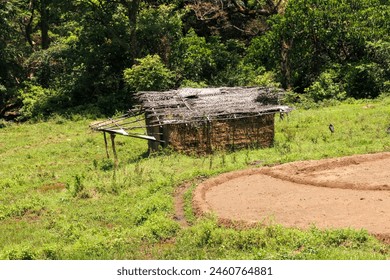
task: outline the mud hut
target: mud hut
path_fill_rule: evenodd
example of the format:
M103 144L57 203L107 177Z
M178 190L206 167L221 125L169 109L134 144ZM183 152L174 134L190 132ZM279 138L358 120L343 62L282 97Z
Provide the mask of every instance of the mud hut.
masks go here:
M121 117L92 125L93 129L114 134L118 134L146 139L149 143L149 149L154 151L162 147L170 146L176 151L199 154L210 153L216 150L237 149L245 147L268 147L273 144L274 136L274 114L279 113L283 114L292 111L290 107L280 105L279 99L283 94L283 90L275 88L253 87L226 87L224 88L205 88L201 89L187 88L163 92L147 91L137 93L136 97L139 102L139 106ZM133 133L138 129L144 129L144 134Z

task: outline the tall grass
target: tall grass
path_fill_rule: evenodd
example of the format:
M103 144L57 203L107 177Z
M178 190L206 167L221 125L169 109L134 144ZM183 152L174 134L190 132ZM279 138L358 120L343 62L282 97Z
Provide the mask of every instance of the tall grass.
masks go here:
M79 117L69 120L58 117L45 122L29 124L8 124L0 127L0 233L0 259L7 259L187 259L386 259L390 258L389 245L381 243L366 232L347 229L322 231L315 228L305 231L278 226L245 230L231 229L218 226L213 217L197 220L191 213L190 201L191 191L186 192L186 217L191 220L191 227L181 228L173 218L174 212L173 194L176 187L182 183L200 177L208 177L232 170L299 160L328 158L356 154L390 151L390 136L386 131L390 124L390 97L376 101L340 105L318 109L294 110L283 122L276 115L275 124L276 129L274 147L266 149L250 149L229 153L219 152L206 157L185 156L168 150L146 157L147 143L142 140L116 137L119 165L115 167L113 160L106 158L102 135L90 131L88 125L92 120ZM328 130L329 122L335 126L335 134Z

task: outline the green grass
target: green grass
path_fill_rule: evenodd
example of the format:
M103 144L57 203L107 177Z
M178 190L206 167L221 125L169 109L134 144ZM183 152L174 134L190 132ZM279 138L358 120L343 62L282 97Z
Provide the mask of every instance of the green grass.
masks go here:
M323 231L315 228L305 231L277 226L244 230L231 229L218 226L213 217L197 219L190 213L191 190L185 193L185 212L192 225L184 229L173 219L174 209L173 195L175 188L183 182L194 180L200 176L210 177L228 171L254 167L251 163L271 164L310 159L316 159L385 151L390 151L390 136L385 131L390 125L390 98L309 110L295 110L283 122L276 117L275 144L273 148L243 150L232 153L219 153L204 157L192 157L168 151L146 158L147 143L142 140L117 136L116 140L120 166L114 168L113 159L106 159L102 134L90 132L88 126L91 121L78 116L70 120L56 116L47 122L3 125L0 132L0 259L390 259L389 245L381 243L366 232L347 229ZM332 135L328 129L329 122L334 124L336 131Z

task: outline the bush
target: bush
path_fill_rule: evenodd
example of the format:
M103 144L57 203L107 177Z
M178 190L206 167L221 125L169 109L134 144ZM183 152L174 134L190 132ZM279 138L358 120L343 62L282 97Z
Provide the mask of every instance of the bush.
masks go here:
M323 72L314 83L305 89L305 93L312 99L316 102L321 101L327 99L332 99L343 100L347 97L343 87L339 81L338 75L336 71L332 69Z
M277 80L274 71L266 71L265 67L259 66L257 67L252 64L247 64L242 60L236 65L230 66L227 70L223 71L218 75L222 76L223 75L227 77L228 80L225 80L225 84L229 86L253 86L276 87L280 87L281 85Z
M21 115L21 120L40 117L47 116L55 112L60 112L64 110L68 105L69 101L67 97L62 95L58 92L53 89L47 88L43 88L42 86L31 83L25 83L24 87L18 91L18 97L22 104L20 111Z
M366 98L375 98L387 90L386 85L386 77L384 69L379 64L374 62L368 63L361 62L344 66L337 66L331 69L328 69L321 73L317 79L308 87L303 91L307 94L307 98L311 99L316 102L333 99L334 100L344 100L348 97L357 99Z
M365 98L374 98L378 97L383 90L384 86L385 78L384 71L379 64L372 62L374 63L361 63L354 65L350 65L347 69L345 78L347 87L346 88L349 97L358 98L356 99Z
M280 87L281 85L280 83L276 81L275 73L271 71L264 71L264 72L256 76L250 83L250 85L260 86L269 87Z
M157 55L149 55L141 59L137 59L137 64L130 68L124 70L124 79L130 90L136 91L149 90L153 90L157 91L162 90L167 90L171 88L174 84L174 74L162 63L161 58Z
M50 95L50 91L41 87L42 86L34 85L27 85L24 89L20 90L20 97L22 101L23 106L20 112L21 112L23 118L30 118L37 115L37 114L42 112L47 96Z

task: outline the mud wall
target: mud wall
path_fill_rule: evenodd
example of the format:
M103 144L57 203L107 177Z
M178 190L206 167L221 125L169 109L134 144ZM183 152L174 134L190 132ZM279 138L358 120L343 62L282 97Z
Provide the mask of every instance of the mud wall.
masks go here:
M259 148L272 146L274 137L274 114L266 115L240 119L240 118L228 120L186 124L167 125L163 127L164 133L164 139L174 150L186 153L204 154L219 150L232 150L249 147L254 147Z

